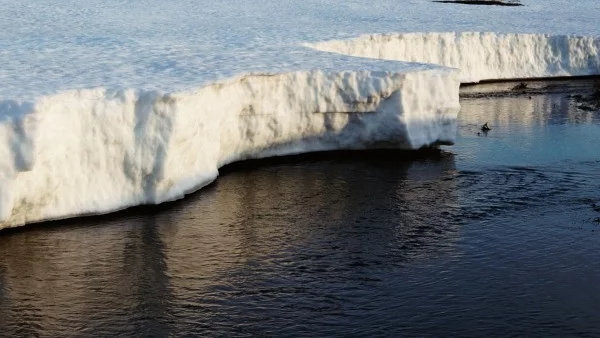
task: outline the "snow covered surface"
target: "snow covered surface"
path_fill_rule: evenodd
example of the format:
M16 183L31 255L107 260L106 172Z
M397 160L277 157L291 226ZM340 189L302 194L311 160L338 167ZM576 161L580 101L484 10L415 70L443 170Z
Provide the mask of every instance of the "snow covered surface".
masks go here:
M429 63L458 68L460 72L460 81L464 83L472 83L484 80L591 75L600 73L600 36L577 36L542 34L507 34L468 32L451 33L408 33L365 35L355 39L327 41L305 45L318 50L368 58Z
M472 6L436 3L425 0L343 1L236 0L219 2L205 1L58 0L0 1L0 229L37 221L118 210L133 205L173 200L214 181L220 166L237 160L320 150L384 147L411 149L455 141L459 81L476 81L480 79L598 74L599 1L529 0L521 7ZM486 31L496 33L428 33Z
M0 123L0 151L2 155L0 185L0 216L5 227L45 219L109 211L144 203L157 203L178 198L211 182L217 175L219 166L242 159L333 149L396 148L412 149L437 143L451 143L454 139L458 108L458 81L453 71L429 71L405 73L359 71L332 73L314 71L267 75L249 75L193 91L171 94L98 89L71 91L43 98L37 103L34 112L27 114L16 113L8 123ZM24 108L14 105L14 111Z

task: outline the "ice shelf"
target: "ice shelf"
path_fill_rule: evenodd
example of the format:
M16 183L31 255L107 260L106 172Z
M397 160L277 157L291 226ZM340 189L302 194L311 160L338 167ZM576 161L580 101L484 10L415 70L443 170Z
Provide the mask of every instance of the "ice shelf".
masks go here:
M406 33L365 35L355 39L326 41L305 45L318 50L361 57L411 62L428 63L460 69L460 82L471 83L487 80L595 75L600 72L600 37L592 36L577 36L542 34L502 34L487 32L464 32L460 33L449 32L445 33Z
M570 3L561 0L523 1L522 7L468 8L417 0L398 5L395 1L370 2L350 1L339 4L317 1L231 1L220 3L185 0L171 3L155 0L137 6L129 1L73 1L42 0L26 3L0 0L0 138L0 229L53 219L110 212L137 205L159 203L177 199L214 181L219 167L235 161L324 150L381 148L416 149L455 142L459 83L493 79L522 78L600 74L598 4L593 0ZM562 17L560 25L548 19Z

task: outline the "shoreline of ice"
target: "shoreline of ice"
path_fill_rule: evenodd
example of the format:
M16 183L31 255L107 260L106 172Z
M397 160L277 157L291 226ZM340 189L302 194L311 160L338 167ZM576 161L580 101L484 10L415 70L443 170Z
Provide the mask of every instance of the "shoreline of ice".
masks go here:
M209 184L217 177L219 167L238 160L330 150L379 148L412 149L453 142L455 134L459 84L454 69L405 72L365 71L360 70L331 73L315 71L243 76L221 83L182 93L164 94L157 92L115 91L102 88L70 91L42 98L34 104L3 103L4 114L0 127L0 201L0 227L5 228L36 222L82 215L101 214L141 204L155 204L180 198Z
M460 83L475 83L485 80L495 80L562 77L596 75L600 73L600 36L578 36L543 34L527 34L480 32L437 32L435 33L401 33L364 35L353 39L324 41L316 43L306 43L305 46L321 51L366 58L433 64L460 69Z
M38 222L84 215L102 214L141 204L154 204L178 199L211 183L217 177L220 166L241 160L328 150L381 148L413 149L454 142L459 105L458 90L460 83L492 79L588 75L600 75L600 38L540 34L450 33L399 33L362 36L354 39L326 41L304 45L313 49L302 53L323 62L322 70L303 69L303 64L295 64L285 71L249 73L191 90L162 93L157 91L113 90L102 88L70 90L30 101L0 100L0 229Z

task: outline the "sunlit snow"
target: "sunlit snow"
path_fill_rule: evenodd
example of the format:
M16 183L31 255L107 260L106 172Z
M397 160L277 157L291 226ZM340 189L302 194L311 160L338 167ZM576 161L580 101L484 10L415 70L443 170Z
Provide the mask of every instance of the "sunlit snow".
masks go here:
M521 7L477 6L436 3L426 0L390 1L204 1L59 0L0 1L0 229L45 220L88 214L105 213L131 206L177 199L214 181L221 166L239 160L323 150L382 148L412 149L455 142L459 83L496 79L600 74L599 1L526 0Z

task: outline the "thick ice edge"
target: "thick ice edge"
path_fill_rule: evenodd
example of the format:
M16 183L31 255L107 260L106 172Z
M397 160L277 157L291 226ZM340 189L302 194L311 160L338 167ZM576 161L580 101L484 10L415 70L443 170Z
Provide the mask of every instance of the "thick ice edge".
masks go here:
M459 84L454 70L430 70L410 72L357 71L331 73L314 71L244 76L189 92L162 94L157 92L115 91L105 89L75 90L41 98L32 105L6 101L0 104L0 228L12 227L33 222L79 215L104 213L140 204L159 203L179 198L208 184L215 179L221 166L239 160L323 150L381 148L414 149L440 143L452 143L455 136Z
M22 96L0 101L0 229L28 223L81 215L105 213L136 205L162 202L177 199L210 183L217 177L219 167L238 160L325 150L383 148L412 149L454 142L459 105L458 90L460 82L475 82L486 79L498 79L600 74L599 38L537 34L454 33L405 33L381 35L370 35L348 40L334 40L308 44L302 55L323 61L323 70L304 69L304 63L294 64L282 72L251 73L207 84L196 89L169 92L98 88L70 90L21 101ZM409 64L390 60L417 62L430 64Z
M577 36L542 34L502 34L486 32L464 32L460 33L449 32L445 33L407 33L364 35L356 39L325 41L305 45L317 50L361 57L412 62L429 63L460 69L460 82L465 83L472 83L484 80L594 75L600 74L600 36Z

